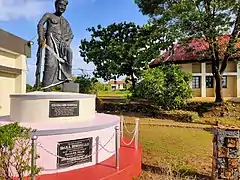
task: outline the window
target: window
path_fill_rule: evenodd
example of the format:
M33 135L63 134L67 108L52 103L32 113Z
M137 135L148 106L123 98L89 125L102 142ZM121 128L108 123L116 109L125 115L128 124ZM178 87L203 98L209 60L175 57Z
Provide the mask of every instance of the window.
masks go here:
M227 88L227 76L223 76L222 79L222 88Z
M206 76L206 88L213 88L213 76Z
M119 85L121 84L118 84L118 88L119 90L121 86Z
M200 81L201 77L199 76L193 76L192 83L192 88L196 88L194 89L199 88L200 88Z

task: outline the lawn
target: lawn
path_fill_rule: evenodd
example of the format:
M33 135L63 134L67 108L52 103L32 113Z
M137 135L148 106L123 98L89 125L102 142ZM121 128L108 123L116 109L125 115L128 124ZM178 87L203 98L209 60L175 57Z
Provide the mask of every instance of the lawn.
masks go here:
M130 92L126 91L114 90L116 91L100 91L97 93L98 97L104 98L104 97L119 98L119 97L126 98L129 94L130 96Z
M173 174L170 174L174 172L183 178L193 178L197 177L201 179L208 178L211 174L212 141L212 135L209 131L202 129L189 128L179 127L165 127L160 125L169 123L166 121L159 123L160 119L146 118L140 118L140 132L139 137L140 143L143 149L143 171L140 178L141 180L160 179L172 179ZM134 121L133 120L137 117L129 116L124 116L126 123ZM133 125L128 125L128 129L133 129ZM184 126L192 124L184 123ZM147 123L151 122L148 126Z
M202 180L206 179L210 179L211 174L213 149L212 144L213 137L210 128L217 123L224 125L236 126L240 127L240 104L230 102L220 107L215 105L210 101L198 102L191 100L186 107L181 110L167 111L161 110L159 111L151 107L151 103L147 101L127 101L125 97L115 96L115 97L101 98L103 103L97 107L99 107L98 111L103 113L120 114L124 114L124 119L129 129L134 129L135 120L138 116L140 119L140 133L139 140L143 150L143 161L142 168L143 170L139 180L161 180L198 179Z

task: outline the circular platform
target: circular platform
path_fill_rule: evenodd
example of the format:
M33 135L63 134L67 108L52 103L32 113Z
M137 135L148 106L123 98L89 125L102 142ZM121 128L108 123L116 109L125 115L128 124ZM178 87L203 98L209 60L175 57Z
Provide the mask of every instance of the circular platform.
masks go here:
M15 122L49 122L51 121L58 122L63 120L64 122L71 121L83 121L89 119L95 115L95 103L96 95L92 95L75 93L53 92L31 92L33 93L15 94L10 95L11 100L10 109L10 119Z
M35 123L25 122L20 122L20 126L29 127L33 129L37 129L37 131L32 134L38 136L37 143L37 152L40 157L37 161L37 165L44 169L40 172L43 174L49 174L63 172L81 168L95 165L97 163L104 161L109 158L115 154L115 127L120 125L120 117L111 115L104 114L100 114L96 113L95 117L87 121L69 122L68 123L62 122L57 123L55 122L48 122L50 123L42 122ZM68 158L73 156L77 158L81 156L83 152L79 151L89 151L86 153L92 156L89 158L84 158L81 160L77 159L72 161L73 160L63 160L57 156L59 156ZM0 118L0 123L3 124L11 123L10 115ZM102 146L109 151L99 150ZM65 149L69 146L77 146L73 148ZM81 148L83 149L78 149L78 146L86 146ZM67 153L69 153L80 153L73 155ZM95 145L98 144L98 147Z

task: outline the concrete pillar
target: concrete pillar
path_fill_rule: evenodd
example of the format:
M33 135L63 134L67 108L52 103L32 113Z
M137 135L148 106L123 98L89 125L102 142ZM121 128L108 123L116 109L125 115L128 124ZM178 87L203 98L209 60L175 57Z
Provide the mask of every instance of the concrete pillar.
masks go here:
M237 97L240 97L240 62L238 62L237 65Z
M201 97L206 97L206 63L201 63L201 75L202 73L201 78Z

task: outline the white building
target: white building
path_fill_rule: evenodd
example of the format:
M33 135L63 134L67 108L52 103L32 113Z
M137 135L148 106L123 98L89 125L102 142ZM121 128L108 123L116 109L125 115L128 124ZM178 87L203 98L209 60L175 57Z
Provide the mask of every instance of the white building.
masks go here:
M29 42L22 39L1 29L0 30L0 116L2 116L9 115L10 111L10 99L9 95L12 93L25 93L26 91L26 70L27 72L26 63L26 58L29 58L31 54L31 48Z

